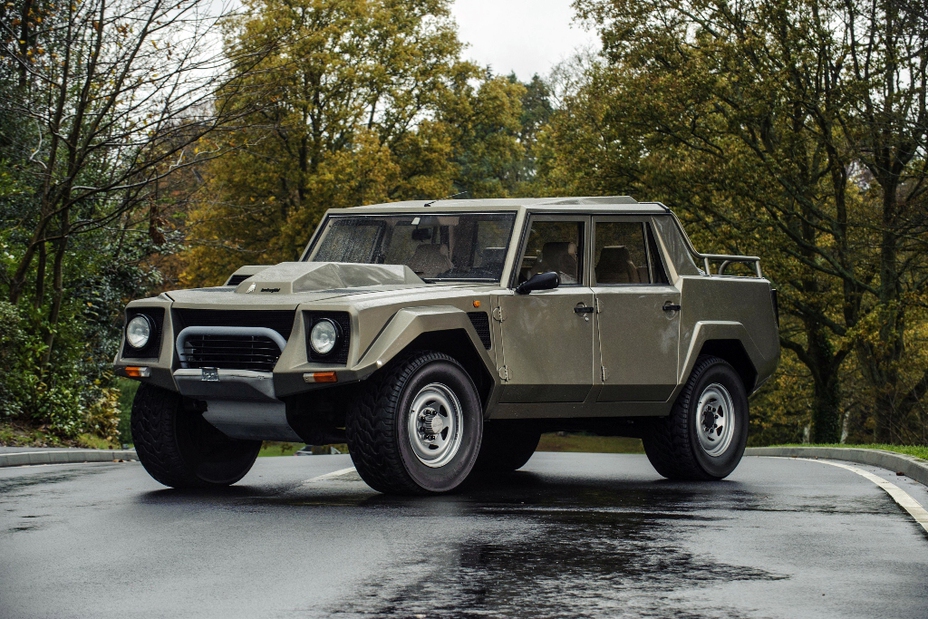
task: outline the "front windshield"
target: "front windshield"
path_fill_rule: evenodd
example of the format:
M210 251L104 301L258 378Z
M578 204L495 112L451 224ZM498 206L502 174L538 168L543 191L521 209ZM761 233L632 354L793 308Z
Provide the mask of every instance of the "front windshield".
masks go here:
M328 218L309 260L313 262L332 262L406 265L424 280L457 280L499 281L515 218L515 213L496 214L470 214L337 216Z

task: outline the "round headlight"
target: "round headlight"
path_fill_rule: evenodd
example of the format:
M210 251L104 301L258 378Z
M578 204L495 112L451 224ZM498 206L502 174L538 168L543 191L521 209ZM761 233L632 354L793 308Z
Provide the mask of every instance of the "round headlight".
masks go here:
M338 341L340 329L336 323L328 319L321 319L312 326L310 337L310 343L314 351L320 355L326 355L332 352Z
M149 342L154 329L152 321L147 315L139 314L134 317L128 322L125 330L127 343L132 347L136 349L143 349Z

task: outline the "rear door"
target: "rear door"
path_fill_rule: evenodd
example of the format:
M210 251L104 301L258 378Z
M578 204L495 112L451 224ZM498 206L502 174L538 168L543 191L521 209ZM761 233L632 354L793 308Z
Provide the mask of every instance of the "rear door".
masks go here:
M602 385L597 401L607 402L630 401L665 401L671 396L677 382L681 292L668 282L667 271L647 217L617 216L593 217L591 282L597 308L596 363L597 382Z

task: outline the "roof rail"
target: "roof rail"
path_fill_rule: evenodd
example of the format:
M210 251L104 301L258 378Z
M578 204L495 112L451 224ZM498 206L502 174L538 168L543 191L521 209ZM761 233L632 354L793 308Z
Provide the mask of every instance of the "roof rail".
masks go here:
M711 275L721 276L725 275L725 271L730 265L738 263L752 265L758 279L763 277L760 264L760 257L756 256L716 254L702 254L696 250L678 218L668 208L688 250L695 259L703 263L704 270L706 275L713 276ZM718 267L715 274L712 271L711 264L716 262L721 262Z

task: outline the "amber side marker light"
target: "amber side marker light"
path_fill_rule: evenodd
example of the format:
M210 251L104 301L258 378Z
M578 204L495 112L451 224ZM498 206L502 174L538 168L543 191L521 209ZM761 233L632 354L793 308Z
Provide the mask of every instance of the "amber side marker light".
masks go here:
M306 383L337 383L337 374L333 371L326 372L304 373L303 378Z
M473 306L474 308L478 308L481 306L481 302L478 300L474 300L473 302Z
M146 378L151 376L151 371L149 367L129 366L125 366L124 371L126 376L132 378Z

